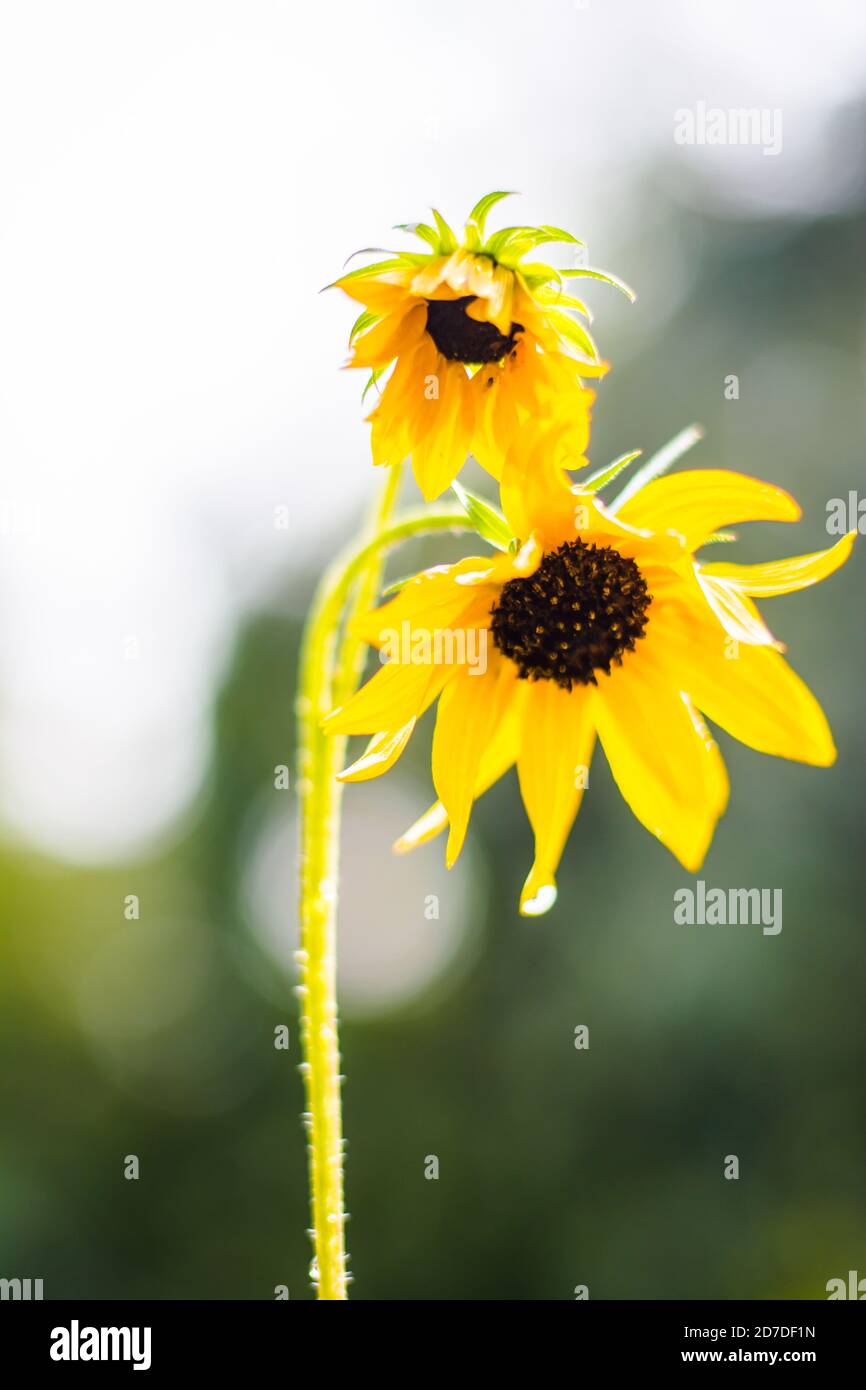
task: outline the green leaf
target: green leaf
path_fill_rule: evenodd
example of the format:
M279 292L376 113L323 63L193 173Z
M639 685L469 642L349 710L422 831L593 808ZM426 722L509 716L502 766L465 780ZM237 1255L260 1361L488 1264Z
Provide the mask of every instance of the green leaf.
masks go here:
M583 267L561 269L560 273L563 277L580 278L591 278L610 285L616 288L628 298L631 303L635 301L636 295L627 284L615 276L606 272Z
M682 431L652 456L645 463L611 504L611 510L616 511L641 490L645 485L665 472L704 437L704 429L698 425L691 425Z
M512 533L503 515L489 502L463 488L460 483L455 481L451 486L460 503L477 533L497 549L507 551L513 539Z
M509 196L514 196L513 192L500 191L489 193L481 198L473 208L468 217L467 223L473 223L477 226L479 234L483 239L487 217L492 208L501 200Z
M642 454L643 450L636 450L621 456L604 468L597 471L585 479L581 479L579 485L581 491L599 491L612 481L624 469L634 460Z
M437 229L439 234L440 244L440 252L443 254L449 254L455 250L457 246L457 241L454 233L450 227L434 207L432 210Z

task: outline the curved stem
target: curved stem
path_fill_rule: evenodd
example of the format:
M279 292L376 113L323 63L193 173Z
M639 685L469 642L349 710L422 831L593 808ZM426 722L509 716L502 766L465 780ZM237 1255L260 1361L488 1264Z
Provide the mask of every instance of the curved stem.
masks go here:
M356 607L373 605L378 587L382 557L388 546L426 530L472 529L465 512L446 508L412 511L390 526L385 525L399 482L389 478L376 517L377 534L343 553L323 576L308 621L302 646L298 709L299 730L298 783L301 822L299 991L301 1002L301 1033L306 1097L315 1282L320 1300L343 1300L347 1297L340 1061L336 988L336 920L342 785L335 779L345 760L346 738L322 733L320 722L334 705L352 693L360 676L362 647L349 631L338 653L338 630L345 605L354 586Z
M381 549L376 549L366 562L361 577L356 583L350 604L340 652L340 669L335 683L334 696L337 701L342 701L355 692L363 671L367 645L351 633L352 618L367 611L375 604L379 591L384 560ZM374 542L387 526L397 502L402 478L402 466L389 466L386 471L385 483L366 529L367 540Z

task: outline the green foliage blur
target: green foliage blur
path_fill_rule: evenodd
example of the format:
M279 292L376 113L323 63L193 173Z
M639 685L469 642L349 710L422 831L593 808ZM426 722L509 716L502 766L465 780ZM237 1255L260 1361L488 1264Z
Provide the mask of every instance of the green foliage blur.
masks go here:
M430 937L449 928L456 945L446 968L423 989L393 1004L346 1010L343 1028L352 1297L375 1299L568 1299L585 1283L592 1298L824 1298L827 1279L866 1267L866 1073L863 814L864 557L856 551L849 566L822 586L763 608L828 713L841 754L829 772L767 759L719 736L732 776L732 801L701 874L708 885L783 888L784 930L674 925L673 892L693 882L630 816L597 753L588 795L562 864L559 905L540 922L520 920L515 905L532 846L513 773L475 808L470 853L441 888L441 841L414 858L408 910ZM245 875L264 827L279 820L291 844L294 795L274 789L274 766L293 763L293 695L300 628L277 593L266 611L250 614L213 705L213 766L197 804L147 861L96 870L51 863L19 846L3 848L0 918L0 1275L44 1278L46 1298L272 1299L276 1285L309 1299L305 1154L294 979L254 934ZM684 464L730 466L788 486L805 508L799 526L747 528L723 558L769 558L826 547L827 501L863 487L864 208L822 219L738 221L682 208L649 187L653 238L635 241L615 269L646 294L654 319L597 286L598 338L616 368L599 389L592 450L595 467L636 446L650 452L695 419L708 437ZM421 811L429 799L429 719L390 781L348 789L347 856L363 817L374 836L397 786ZM359 908L370 952L394 907L385 829L380 852L361 847L375 886ZM687 266L668 302L653 294L655 252L665 243ZM452 540L396 557L394 574L461 553ZM440 894L440 920L424 920L425 897ZM740 1158L739 1181L722 1177L729 1154ZM321 535L321 564L344 537ZM140 896L140 919L123 916L128 894ZM739 400L725 400L724 379L739 376ZM124 1178L125 1156L139 1157L139 1180ZM278 886L294 916L289 868ZM439 1180L424 1178L427 1156L439 1158ZM287 1052L273 1045L281 1024L291 1031ZM589 1027L589 1049L573 1045L578 1026Z

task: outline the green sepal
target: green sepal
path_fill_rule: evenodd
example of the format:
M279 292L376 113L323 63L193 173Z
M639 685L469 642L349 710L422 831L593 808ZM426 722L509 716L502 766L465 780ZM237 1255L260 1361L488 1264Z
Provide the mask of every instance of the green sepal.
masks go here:
M571 318L563 311L551 310L548 316L555 329L569 342L583 352L592 363L598 363L600 359L596 345L590 335L576 320Z
M405 269L407 263L419 262L426 265L427 256L413 257L406 253L401 253L391 259L360 267L340 276L338 280L326 285L323 289L328 289L338 286L341 281L371 278L390 270Z
M513 192L506 191L490 192L480 199L473 208L467 219L467 226L472 223L477 227L479 235L483 239L487 216L496 203L509 196L514 196Z
M450 485L474 528L481 537L498 550L507 551L514 538L506 520L502 513L489 502L464 488L459 482L455 481Z
M390 583L381 590L380 595L382 599L392 597L413 580L418 577L416 573L404 576Z
M560 311L571 310L580 314L591 323L593 319L592 311L584 302L564 292L561 285L547 289L545 280L539 287L539 291L535 296L538 302L542 307Z
M352 343L357 336L365 331L381 319L382 316L369 310L364 310L358 317L352 327L349 334L349 342Z
M361 404L363 405L369 391L378 381L387 369L387 367L379 367L373 369L363 389L361 399Z
M632 462L641 455L643 451L639 449L619 457L605 468L598 470L587 478L580 481L580 491L599 491L612 481Z
M524 226L515 226L503 229L492 236L485 245L485 251L502 263L506 258L510 262L519 261L527 252L547 243L566 242L575 245L583 245L572 234L551 226L534 227Z
M563 268L559 273L564 277L575 278L590 278L615 287L628 298L631 303L635 301L636 295L626 283L610 273L585 267Z
M434 228L425 223L397 224L396 229L418 237L428 243L436 254L439 250L439 236Z
M436 208L432 209L437 230L439 234L439 250L441 254L450 254L457 248L457 240L453 231Z
M664 473L687 452L704 437L704 429L698 425L691 425L683 430L653 455L646 462L631 479L623 490L611 504L611 510L616 511L650 482Z
M539 289L548 285L552 282L556 282L557 287L562 287L561 270L541 262L533 262L514 267L515 271L526 286L532 293Z

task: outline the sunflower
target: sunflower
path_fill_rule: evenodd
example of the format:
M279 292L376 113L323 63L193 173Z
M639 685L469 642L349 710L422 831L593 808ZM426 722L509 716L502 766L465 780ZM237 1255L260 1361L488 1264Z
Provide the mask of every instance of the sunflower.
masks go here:
M729 795L725 765L703 717L758 751L824 767L836 754L826 718L812 694L787 663L753 601L810 586L838 569L851 554L853 531L827 551L762 564L710 563L694 556L723 526L746 520L796 521L801 513L795 501L778 487L726 470L697 470L656 478L620 505L605 506L590 483L572 484L560 462L563 430L524 429L506 458L501 487L504 520L517 539L499 555L469 558L419 574L360 624L365 640L389 650L390 659L345 705L329 714L324 725L335 733L374 735L363 756L341 775L346 782L376 777L395 764L422 712L439 698L431 760L438 801L395 845L400 852L417 846L448 826L447 862L450 868L461 850L474 800L516 762L520 788L535 840L535 859L521 895L521 913L538 916L556 901L555 872L586 786L596 738L600 741L617 785L636 817L692 872L699 869Z
M571 454L581 456L587 447L593 393L582 381L608 370L579 316L590 317L586 306L563 289L563 278L587 276L615 285L633 299L631 291L613 276L581 266L560 271L544 263L523 261L525 254L547 243L581 244L568 232L551 226L514 226L486 235L486 219L491 207L508 194L492 192L473 207L460 241L435 209L433 226L421 223L402 226L428 244L425 253L388 252L388 259L351 271L334 283L365 307L350 333L350 366L372 369L369 386L391 371L371 416L373 462L392 466L411 456L415 476L425 500L435 499L451 484L470 453L498 480L507 443L524 420L558 417L569 420Z

